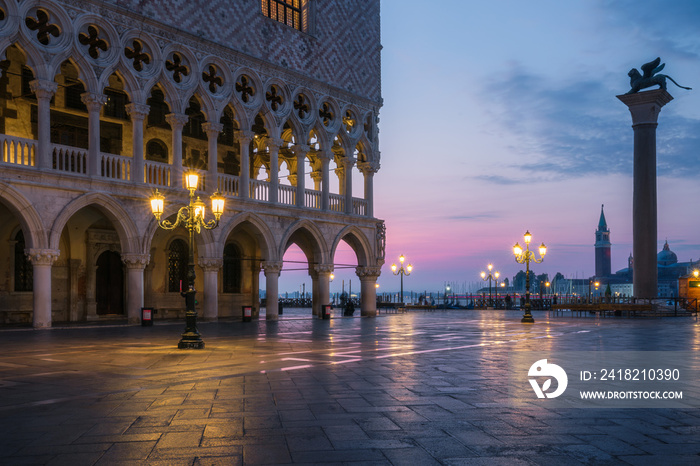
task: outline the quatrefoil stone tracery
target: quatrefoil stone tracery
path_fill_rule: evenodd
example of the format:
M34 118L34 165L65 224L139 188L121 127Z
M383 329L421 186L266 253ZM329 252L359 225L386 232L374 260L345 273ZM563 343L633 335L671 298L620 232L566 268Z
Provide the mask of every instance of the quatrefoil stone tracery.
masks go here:
M36 20L30 16L26 17L25 22L26 26L32 31L37 31L37 40L43 45L49 45L51 36L58 38L61 32L59 26L55 24L51 24L49 15L45 10L39 9L36 12Z
M132 60L132 65L135 70L139 72L143 70L143 64L149 65L151 59L149 54L143 51L143 44L137 40L133 40L132 44L133 48L127 46L124 50L124 54L128 59Z
M236 83L235 87L236 91L241 94L241 99L244 103L248 103L251 97L255 94L255 90L250 84L250 79L245 75L241 75L239 82Z
M277 86L272 85L269 90L266 94L266 101L270 102L270 106L273 111L277 111L283 103L283 99L281 95L279 95Z
M173 53L172 60L167 60L165 65L167 70L173 72L173 79L176 83L180 83L182 80L182 76L189 76L189 68L184 64L181 55L177 53Z
M202 80L206 83L208 83L209 92L214 93L217 91L217 87L223 86L223 78L217 74L218 72L215 66L210 64L208 67L208 71L202 72Z
M87 33L80 33L78 39L81 44L88 46L88 53L92 59L99 59L100 51L107 51L109 46L107 41L99 37L100 30L95 25L90 25L87 29Z

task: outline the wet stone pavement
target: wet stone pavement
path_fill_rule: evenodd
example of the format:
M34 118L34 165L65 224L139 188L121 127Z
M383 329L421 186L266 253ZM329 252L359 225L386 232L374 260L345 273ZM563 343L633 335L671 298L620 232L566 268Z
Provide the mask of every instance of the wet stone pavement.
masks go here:
M514 351L650 350L661 351L700 351L700 324L695 318L643 319L550 318L535 312L535 325L521 325L519 314L495 311L438 311L325 320L287 318L278 322L224 322L199 324L206 346L204 350L178 350L176 346L183 325L157 322L153 327L122 326L39 330L0 330L0 419L4 428L0 440L1 464L99 465L126 464L179 465L282 464L443 465L596 464L700 464L700 409L549 409L543 403L513 406L503 382L508 376L508 360Z

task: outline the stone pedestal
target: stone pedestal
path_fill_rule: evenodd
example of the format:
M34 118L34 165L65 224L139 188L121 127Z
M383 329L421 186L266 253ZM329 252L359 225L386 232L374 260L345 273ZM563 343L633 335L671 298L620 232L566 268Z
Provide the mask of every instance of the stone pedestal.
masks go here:
M632 125L634 133L633 230L633 290L636 298L653 298L657 296L657 200L656 177L656 130L658 116L662 107L674 98L665 90L656 90L617 96L629 109L632 116Z

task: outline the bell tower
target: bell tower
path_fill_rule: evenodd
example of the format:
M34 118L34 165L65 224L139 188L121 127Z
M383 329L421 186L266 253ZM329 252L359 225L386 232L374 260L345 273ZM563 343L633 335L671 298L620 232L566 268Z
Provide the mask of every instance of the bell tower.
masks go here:
M598 228L595 233L596 240L595 245L595 277L606 277L611 275L611 251L610 234L603 211L604 205L602 205Z

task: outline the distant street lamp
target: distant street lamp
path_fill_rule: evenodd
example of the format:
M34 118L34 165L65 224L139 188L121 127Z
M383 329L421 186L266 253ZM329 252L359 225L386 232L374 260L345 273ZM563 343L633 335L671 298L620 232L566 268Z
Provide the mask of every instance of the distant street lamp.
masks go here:
M541 263L543 260L546 253L546 247L543 242L539 248L540 258L537 259L534 252L529 250L529 244L533 236L527 230L524 236L524 241L526 245L526 249L524 252L517 241L513 248L516 263L526 263L526 285L525 308L525 313L520 322L527 323L535 323L531 313L530 294L530 285L529 264L530 262Z
M403 284L403 279L404 275L409 276L412 271L412 265L409 263L405 269L403 265L406 257L402 254L399 258L400 264L400 268L397 269L396 263L392 264L391 269L394 275L400 275L401 279L400 284L401 282L400 291L400 298L402 305L404 301Z
M488 269L488 273L481 271L481 277L483 281L489 281L489 306L493 306L492 296L491 289L491 284L492 280L496 280L496 287L497 285L497 280L500 275L498 271L492 273L493 265L489 263L487 267Z
M596 290L597 291L600 284L598 281L589 280L589 303L592 301L591 296L592 298L592 293L591 286L594 285Z
M212 212L215 218L208 222L204 220L206 205L198 196L195 201L195 194L199 181L199 175L195 170L190 170L184 174L186 188L189 190L189 205L181 207L178 211L175 223L171 223L168 219L160 220L164 210L164 196L157 191L150 200L152 211L160 227L167 230L172 230L181 225L187 229L189 234L189 254L187 278L188 282L186 291L181 293L186 302L186 328L178 345L179 349L203 349L204 345L196 326L197 313L195 307L195 278L194 253L194 232L200 233L202 228L209 230L216 228L224 211L225 198L217 192L211 196Z

